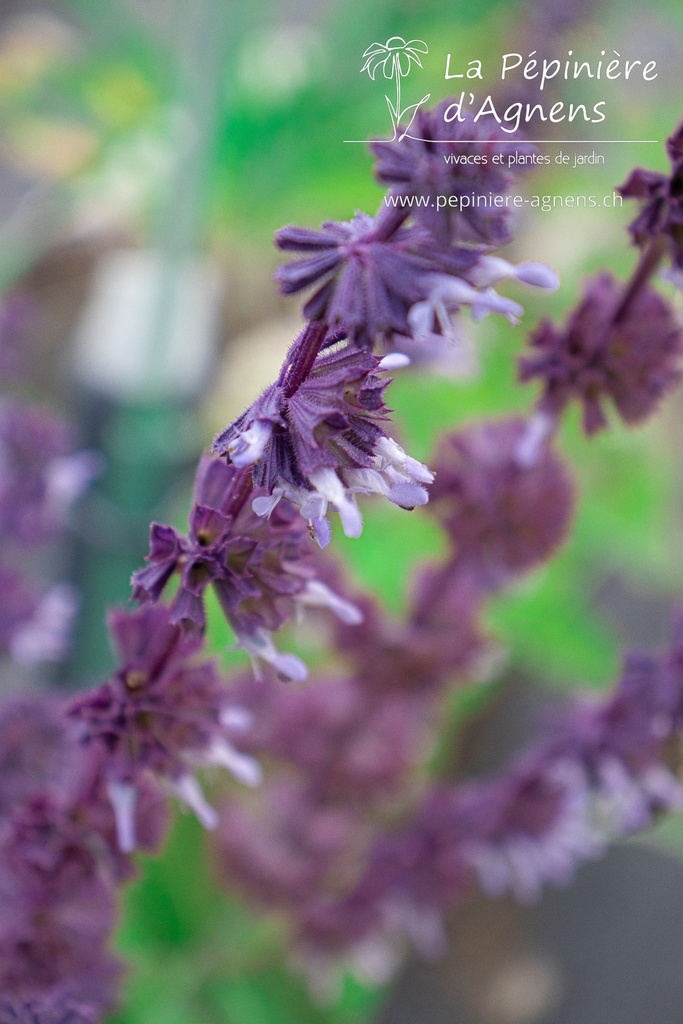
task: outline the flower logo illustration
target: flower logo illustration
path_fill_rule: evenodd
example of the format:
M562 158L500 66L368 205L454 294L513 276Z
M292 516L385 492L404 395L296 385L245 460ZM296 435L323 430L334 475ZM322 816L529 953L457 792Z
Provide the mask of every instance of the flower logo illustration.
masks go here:
M406 42L402 37L392 36L384 44L375 42L368 47L362 56L366 59L360 73L366 71L374 81L378 69L382 68L386 80L396 79L396 98L394 104L389 96L385 96L388 105L393 127L393 139L397 138L400 122L406 115L411 114L407 127L402 131L401 138L406 135L419 107L429 99L431 94L427 94L417 103L401 108L401 79L408 75L413 63L423 67L419 54L428 54L428 46L423 40L417 39Z

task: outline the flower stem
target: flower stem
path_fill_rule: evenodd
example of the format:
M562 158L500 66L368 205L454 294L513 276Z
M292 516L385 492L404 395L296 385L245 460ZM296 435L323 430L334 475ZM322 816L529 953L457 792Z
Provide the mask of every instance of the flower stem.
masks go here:
M292 356L286 363L280 375L279 383L283 386L285 398L291 398L308 376L328 332L328 327L325 321L311 321L307 325L294 348Z
M645 250L628 283L612 321L614 325L621 323L625 318L635 298L657 269L665 254L667 246L666 240L660 237L654 240L649 247Z

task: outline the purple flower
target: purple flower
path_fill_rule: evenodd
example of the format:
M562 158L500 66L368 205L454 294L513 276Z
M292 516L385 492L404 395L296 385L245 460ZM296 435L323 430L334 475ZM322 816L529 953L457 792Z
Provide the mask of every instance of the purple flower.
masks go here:
M325 516L330 505L338 510L346 536L358 537L362 529L362 518L354 496L358 493L379 493L406 509L427 502L426 485L434 479L427 467L408 456L382 429L388 413L382 395L389 381L379 377L384 362L370 353L347 346L318 355L308 375L301 382L289 383L297 355L313 328L308 328L291 349L277 383L269 387L243 415L216 438L213 449L228 456L237 466L254 465L254 483L267 491L269 496L257 497L252 506L258 515L269 515L283 497L297 505L310 524L321 546L329 542L330 529ZM393 357L385 357L392 366Z
M304 309L305 315L347 333L354 345L371 347L380 342L387 348L400 350L405 338L430 347L435 334L457 343L450 320L451 313L469 306L476 321L494 311L517 323L524 310L518 303L498 295L490 285L510 277L530 286L554 289L558 283L557 276L542 264L526 263L516 267L502 259L489 257L470 249L439 249L421 228L395 226L407 215L387 208L376 219L359 214L348 223L328 222L320 232L299 228L285 228L277 235L280 248L311 253L281 267L277 274L283 292L291 293L321 282Z
M410 211L440 246L465 243L481 246L497 246L509 241L510 207L502 201L509 189L514 177L503 163L494 163L492 157L503 154L506 162L510 147L501 145L501 141L514 137L497 127L486 126L467 114L462 121L447 121L446 116L453 101L447 98L431 110L419 109L406 136L394 141L376 140L369 146L377 159L374 172L382 184L393 186L388 202ZM520 152L534 152L531 146L518 142L515 149ZM471 162L459 162L466 157L475 157Z
M624 198L633 198L641 201L641 212L629 227L634 243L641 248L661 237L666 237L669 243L673 265L679 272L683 271L683 124L667 141L666 145L671 165L671 173L667 174L636 168L619 190Z
M35 797L11 815L0 837L0 987L5 994L31 999L66 990L73 999L103 1008L112 1008L114 1001L114 990L121 967L108 951L107 942L117 917L111 883L100 868L87 835L66 809L48 797Z
M5 700L0 708L0 817L7 816L11 810L30 798L55 786L58 792L73 765L65 721L60 704L53 698L38 692Z
M268 662L285 678L300 679L306 677L305 665L295 656L278 652L270 637L282 624L307 606L325 606L349 621L358 621L357 611L314 578L313 549L304 523L288 501L271 503L264 490L252 490L247 473L216 458L203 457L198 468L188 537L178 534L172 527L152 524L149 566L133 575L134 599L157 601L175 573L180 573L180 585L170 607L170 622L203 630L205 626L204 593L212 585L227 619L237 636L239 642L254 658ZM258 516L244 499L248 495L254 504L267 500L269 516ZM234 512L235 485L246 482L246 488ZM242 435L236 430L237 445Z
M481 591L473 583L472 575L450 564L445 570L443 566L423 566L412 588L407 618L403 621L390 618L374 600L354 594L351 599L361 610L364 620L359 624L351 626L340 621L334 624L334 645L353 668L355 678L369 694L401 694L420 693L426 696L439 690L446 678L464 677L477 678L477 666L482 662L485 648L478 621L481 607ZM331 574L325 577L337 592L343 592L343 582Z
M364 678L326 679L300 688L269 688L267 695L254 680L246 680L238 686L239 701L253 712L254 727L239 744L251 754L275 757L299 769L307 780L306 788L310 799L322 805L366 807L397 796L410 771L421 758L426 731L425 707L429 702L415 685L414 690L397 686L395 691L380 690L373 692Z
M107 789L116 817L118 844L125 853L136 846L135 815L141 777L151 777L164 782L171 791L192 808L206 828L214 828L218 820L212 807L206 802L193 771L200 765L225 765L243 782L254 786L260 779L260 768L253 759L239 753L232 744L234 710L229 691L219 679L214 663L196 661L202 639L184 632L170 621L167 608L148 606L131 613L114 610L109 617L109 626L121 668L102 686L72 700L68 714L81 725L82 741L97 744L106 756L105 775Z
M134 875L134 866L130 858L122 852L117 841L116 822L107 790L108 755L105 748L79 744L76 725L67 719L65 706L52 696L36 693L29 696L17 696L5 702L0 711L0 818L7 818L21 806L35 798L48 799L61 809L68 819L77 822L89 848L96 852L101 864L117 882ZM138 778L134 827L138 848L153 853L158 849L168 826L167 802L152 779Z
M351 807L325 808L314 805L300 788L279 783L264 793L254 814L249 814L235 805L228 805L222 812L217 851L217 863L220 874L247 891L260 902L295 908L299 904L308 900L309 895L353 844L354 832L357 828L357 819Z
M31 999L28 1003L22 1000L6 999L0 1000L0 1024L97 1024L98 1016L92 1008L86 1006L82 1003L75 1003L70 999L48 997L35 1000Z
M543 386L539 409L554 418L574 399L582 405L584 428L589 435L606 426L604 406L610 400L627 424L638 424L653 412L662 396L678 382L680 375L681 333L670 305L651 288L644 286L631 296L626 311L621 315L622 291L615 279L607 273L588 281L583 300L570 315L566 328L558 328L547 321L542 322L530 338L532 352L520 359L520 379L524 382L538 378Z
M0 649L20 664L31 665L46 661L61 661L67 652L72 626L78 603L75 588L65 584L54 585L42 594L37 586L20 572L0 564Z
M29 665L45 661L62 661L68 653L73 623L78 609L79 597L76 588L68 584L55 584L44 593L37 604L31 617L26 619L14 633L9 646L10 653L16 662Z
M68 429L63 422L41 409L6 400L0 407L0 528L6 540L33 545L51 538L63 524L64 516L72 502L79 497L101 470L101 457L93 452L73 453Z
M331 328L344 328L352 342L358 346L371 347L380 340L411 333L408 318L409 308L426 297L422 279L426 274L448 274L457 276L475 264L478 254L464 249L440 251L420 229L399 226L407 212L385 209L375 218L359 213L349 222L326 222L320 231L296 227L282 228L275 238L280 249L305 254L278 269L276 276L284 294L292 294L316 284L317 289L304 307L304 315L311 320L324 320Z
M547 559L566 537L573 511L573 486L567 469L556 454L546 449L538 460L530 466L520 464L518 453L526 428L525 420L515 417L471 426L443 437L435 456L436 479L432 489L431 511L443 525L454 544L457 559L476 570L481 584L497 586L510 575L522 572Z

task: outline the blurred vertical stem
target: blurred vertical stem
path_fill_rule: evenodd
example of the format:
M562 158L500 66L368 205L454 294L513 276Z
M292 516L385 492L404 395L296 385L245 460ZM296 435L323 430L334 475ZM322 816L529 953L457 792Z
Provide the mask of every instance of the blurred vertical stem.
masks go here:
M221 91L224 61L227 53L227 25L229 4L223 0L168 0L172 5L177 76L172 125L175 136L170 171L161 205L153 244L158 249L162 270L157 301L154 334L148 349L147 379L153 391L156 366L163 360L172 328L178 284L190 257L198 251L211 161L213 155L221 109Z

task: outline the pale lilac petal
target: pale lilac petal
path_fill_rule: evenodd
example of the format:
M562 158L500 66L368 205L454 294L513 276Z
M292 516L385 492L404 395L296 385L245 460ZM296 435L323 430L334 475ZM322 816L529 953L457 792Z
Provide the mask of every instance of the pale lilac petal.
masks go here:
M124 853L131 853L136 846L135 812L137 800L137 790L132 784L113 780L107 783L107 792L114 814L118 847Z

